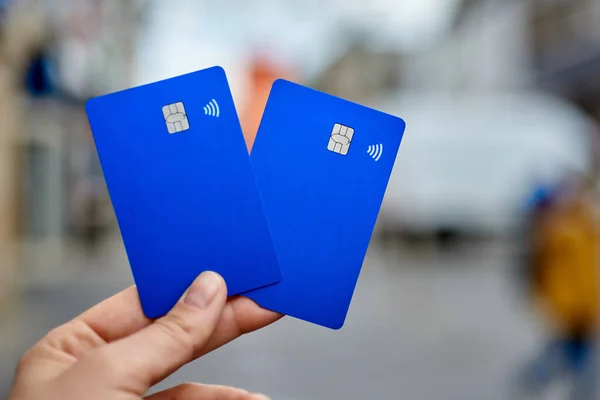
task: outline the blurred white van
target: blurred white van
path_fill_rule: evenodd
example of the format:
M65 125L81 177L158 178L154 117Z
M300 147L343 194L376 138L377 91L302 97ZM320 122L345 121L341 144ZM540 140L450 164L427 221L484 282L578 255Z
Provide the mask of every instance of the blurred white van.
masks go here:
M403 117L408 125L387 191L380 215L379 228L421 235L445 232L492 235L510 233L519 221L519 211L523 209L525 200L536 183L551 183L566 171L585 171L591 166L594 125L586 116L572 105L550 96L531 92L521 92L489 95L439 95L406 93L379 99L373 105L382 110Z

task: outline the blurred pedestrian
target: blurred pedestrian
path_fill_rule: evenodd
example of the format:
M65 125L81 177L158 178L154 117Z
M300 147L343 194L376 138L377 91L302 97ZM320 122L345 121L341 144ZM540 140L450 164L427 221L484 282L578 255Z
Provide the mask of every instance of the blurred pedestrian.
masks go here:
M536 307L547 323L551 338L540 355L527 368L523 377L524 386L529 393L538 393L543 391L559 378L565 378L570 382L572 399L596 399L595 368L595 340L600 304L599 298L600 290L598 268L598 235L593 204L587 197L588 191L580 184L570 179L561 184L558 189L541 197L542 201L535 203L532 209L529 246L530 291Z

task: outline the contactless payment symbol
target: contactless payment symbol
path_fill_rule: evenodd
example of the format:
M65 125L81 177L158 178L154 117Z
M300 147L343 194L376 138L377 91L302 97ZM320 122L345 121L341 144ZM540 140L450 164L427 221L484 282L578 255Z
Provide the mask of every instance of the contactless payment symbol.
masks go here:
M330 151L343 155L347 155L354 133L354 129L350 127L336 123L333 128L327 147Z
M178 102L168 105L164 106L162 109L165 120L167 127L169 133L172 134L184 131L189 129L190 127L187 117L184 105L182 102Z
M205 115L216 117L218 118L220 115L220 109L218 104L216 100L212 99L205 107L204 105L204 111Z
M373 145L369 145L367 152L375 161L379 161L383 153L383 144L377 144Z

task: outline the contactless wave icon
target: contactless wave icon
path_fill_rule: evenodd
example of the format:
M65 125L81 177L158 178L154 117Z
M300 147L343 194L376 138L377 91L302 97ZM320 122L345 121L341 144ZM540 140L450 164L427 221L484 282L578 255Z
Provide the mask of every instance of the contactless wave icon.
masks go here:
M205 107L204 105L204 111L205 115L216 117L218 118L220 114L220 111L219 106L216 100L212 99Z
M383 144L377 144L373 145L369 145L367 152L375 161L379 161L383 153Z

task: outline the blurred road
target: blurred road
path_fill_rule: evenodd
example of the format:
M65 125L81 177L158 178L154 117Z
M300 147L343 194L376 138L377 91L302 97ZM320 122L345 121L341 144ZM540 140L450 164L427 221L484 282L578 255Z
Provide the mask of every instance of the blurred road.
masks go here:
M370 249L345 327L336 332L287 318L264 330L247 336L184 368L159 387L169 386L185 381L194 381L232 385L267 394L275 400L451 399L506 399L509 378L519 364L535 350L536 337L534 328L510 281L510 252L508 246L497 243L487 243L444 254L437 250L385 250L375 242ZM0 349L0 396L8 392L14 366L20 354L52 327L64 322L95 303L129 285L131 281L123 249L118 239L106 243L101 255L87 262L74 250L67 259L79 266L76 276L51 289L30 289L26 294L18 321L8 330L4 328L0 333L5 336L0 342L8 346Z

